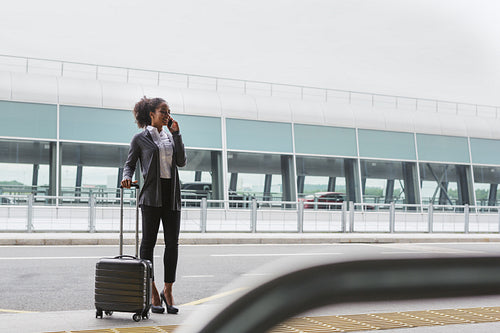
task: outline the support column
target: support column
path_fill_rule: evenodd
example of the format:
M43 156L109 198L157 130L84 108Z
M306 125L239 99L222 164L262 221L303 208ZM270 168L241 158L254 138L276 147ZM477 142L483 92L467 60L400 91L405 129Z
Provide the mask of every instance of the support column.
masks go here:
M418 178L417 169L416 163L408 162L403 162L402 164L404 184L405 204L420 204L420 195L419 191L420 187L417 186L418 182ZM413 211L414 207L410 207Z
M329 177L327 191L330 192L335 192L336 184L336 177Z
M281 158L282 188L282 201L296 201L295 192L296 194L295 187L295 174L294 170L293 157L286 155L282 155Z
M229 190L230 191L236 191L237 189L237 187L238 173L231 173L230 179Z
M498 184L490 184L490 188L488 200L488 206L495 206L496 204L496 200L497 194Z
M393 179L387 179L386 191L385 196L385 204L390 203L394 201L393 198L394 188L395 180Z
M202 172L200 171L195 171L195 182L200 182L202 177ZM213 153L218 153L216 152L212 152L212 155L213 157ZM213 160L212 158L212 162L213 164Z
M356 164L356 160L350 159L344 159L344 170L346 186L346 200L354 202L361 202L360 197L361 199L361 194L359 191L359 184L358 169Z
M83 170L83 166L80 164L78 165L77 166L76 176L75 189L75 196L81 196L82 177Z
M271 199L271 188L272 178L272 174L266 174L265 177L264 186L263 197L263 201L270 201Z
M33 164L32 184L32 192L36 193L37 192L38 182L38 178L40 165L38 164Z
M473 188L470 174L467 166L460 165L456 165L456 170L458 181L457 180L458 190L458 204L461 205L469 204L469 205L473 204L472 188Z
M224 196L223 195L223 188L222 165L222 153L218 151L211 151L211 162L212 184L212 198L216 200L222 200ZM195 174L196 181L201 181L201 171L198 171ZM199 172L199 176L198 173Z
M302 175L297 177L297 190L299 194L303 194L304 192L304 190L305 176Z
M61 166L57 166L57 150L56 143L54 142L50 142L49 153L50 157L49 164L49 184L48 195L51 196L55 196L56 194L56 188L57 168ZM61 163L62 166L62 159L60 159Z

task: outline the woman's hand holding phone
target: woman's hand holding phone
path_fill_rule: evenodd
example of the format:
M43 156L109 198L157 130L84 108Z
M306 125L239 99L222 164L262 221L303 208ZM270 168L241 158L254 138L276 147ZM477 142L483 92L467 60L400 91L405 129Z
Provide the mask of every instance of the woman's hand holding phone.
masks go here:
M171 133L180 131L179 130L179 126L177 122L171 118L168 121L167 126L169 130Z

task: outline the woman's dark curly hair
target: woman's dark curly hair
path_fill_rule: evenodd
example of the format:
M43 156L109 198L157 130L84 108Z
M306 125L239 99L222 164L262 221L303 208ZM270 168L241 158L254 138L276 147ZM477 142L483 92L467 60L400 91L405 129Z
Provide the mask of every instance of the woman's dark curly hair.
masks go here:
M139 128L143 128L149 125L151 125L151 121L150 112L155 112L158 106L163 103L167 103L164 99L160 98L153 98L149 99L145 95L140 101L136 103L133 112L137 124Z

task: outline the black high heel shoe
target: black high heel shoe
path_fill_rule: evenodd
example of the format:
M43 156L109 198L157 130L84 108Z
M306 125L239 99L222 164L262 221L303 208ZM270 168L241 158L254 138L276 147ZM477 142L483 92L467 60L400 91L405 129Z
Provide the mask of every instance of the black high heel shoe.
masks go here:
M161 291L160 296L162 301L165 302L165 305L167 309L167 313L172 314L177 314L179 310L179 309L173 306L168 304L166 300L166 298L163 291Z
M151 312L154 313L163 314L165 312L165 308L161 305L159 306L151 305Z

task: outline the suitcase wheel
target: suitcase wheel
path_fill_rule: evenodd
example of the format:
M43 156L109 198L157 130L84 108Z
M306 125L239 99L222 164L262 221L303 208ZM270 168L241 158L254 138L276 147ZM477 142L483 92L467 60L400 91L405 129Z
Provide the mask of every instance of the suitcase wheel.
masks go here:
M103 316L103 311L101 310L96 310L96 318L101 318L102 320Z
M142 319L149 319L150 317L150 315L148 311L147 313L143 313L142 315Z
M113 311L105 311L105 313L107 316L111 316L113 313Z
M135 322L139 322L141 319L141 314L139 313L137 313L133 315L133 319Z

